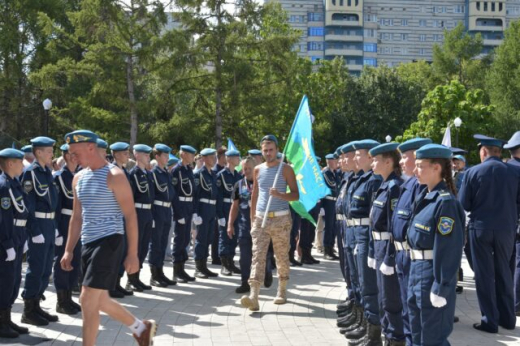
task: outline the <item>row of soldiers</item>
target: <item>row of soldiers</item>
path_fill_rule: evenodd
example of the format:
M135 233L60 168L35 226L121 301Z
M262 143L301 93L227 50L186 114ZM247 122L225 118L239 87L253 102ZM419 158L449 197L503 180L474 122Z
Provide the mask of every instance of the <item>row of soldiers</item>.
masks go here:
M381 333L385 338L385 345L450 345L447 339L453 329L457 278L465 242L468 261L475 273L477 295L482 314L482 321L473 325L476 330L496 334L499 326L514 330L516 318L520 313L520 242L519 225L520 197L520 130L507 142L481 135L475 135L482 163L462 171L460 162L466 159L458 154L460 150L439 145L426 138L415 138L402 143L380 143L369 139L350 142L338 148L335 153L327 156L327 163L331 168L338 162L340 170L326 169L323 174L331 192L328 200L335 200L334 207L325 206L326 225L335 227L340 258L340 267L347 286L347 300L337 305L338 326L351 345L382 345ZM511 151L511 159L506 163L501 160L502 147Z
M135 165L130 171L125 170L131 154L129 143L119 142L108 145L104 140L97 140L99 155L105 158L109 148L115 165L125 172L133 194L138 223L138 254L141 270L147 258L151 273L150 285L143 282L139 272L129 275L126 288L120 282L124 272L123 258L120 259L120 276L117 285L110 293L112 297L121 298L136 291L151 290L152 286L163 287L192 282L196 279L219 276L207 268L210 246L216 238L217 248L212 260L220 260L223 275L242 272L233 264L238 236L247 238L244 226L240 227L241 219L236 212L231 227L228 222L233 201L250 197L242 189L237 193L238 183L252 181L252 168L262 161L261 151L253 149L248 152L250 156L243 162L248 181L236 169L241 162L238 150L227 150L218 164L216 149L206 148L199 153L204 165L193 171L196 149L188 145L180 145L179 162L172 161L171 148L163 144L155 144L153 148L144 144L133 145ZM68 144L61 145L60 149L65 165L58 171L51 170L55 141L47 137L38 137L20 151L12 148L0 151L0 196L1 200L0 237L1 250L0 267L0 337L13 337L28 333L28 329L11 321L11 310L20 290L23 257L26 253L28 264L22 296L25 303L21 322L42 327L58 320L58 316L41 309L40 305L52 275L57 294L56 312L72 315L81 311L81 307L72 298L72 292L81 280L81 243L75 247L71 271L64 271L60 265L68 235L69 224L73 208L72 181L81 168L76 157L69 152ZM172 222L175 222L172 254L174 267L173 278L169 278L163 270ZM191 237L192 222L197 228L194 252L195 266L195 277L190 276L185 269ZM248 259L244 256L243 267L249 269ZM150 169L151 155L157 163ZM247 291L248 287L241 285L241 291ZM246 245L241 252L248 253ZM247 283L247 276L241 281Z

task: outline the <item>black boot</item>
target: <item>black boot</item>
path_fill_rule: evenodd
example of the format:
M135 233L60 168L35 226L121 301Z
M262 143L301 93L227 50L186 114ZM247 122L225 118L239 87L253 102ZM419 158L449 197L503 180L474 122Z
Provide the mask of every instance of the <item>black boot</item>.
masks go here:
M264 279L264 287L268 288L271 287L271 286L273 282L273 278L272 271L266 271Z
M342 318L337 321L337 326L341 328L346 328L356 323L358 318L358 314L363 314L363 310L359 307L355 307L352 311L352 313Z
M332 247L325 247L324 250L324 259L329 260L338 260L339 258L334 252Z
M221 257L220 259L222 264L221 269L221 275L227 276L231 276L232 274L232 272L229 266L229 263L228 258L224 257Z
M39 302L39 298L35 298L31 299L24 299L24 310L21 319L22 323L29 324L37 326L45 326L49 324L48 320L38 314L36 306Z
M228 267L231 271L232 273L237 274L241 274L241 272L240 268L236 267L236 266L232 258L231 257L227 259L228 261Z
M316 259L312 256L312 249L308 249L308 255L310 259L313 263L314 264L320 264L320 261Z
M68 290L67 293L69 304L79 312L81 312L81 306L75 302L72 298L72 290Z
M238 287L235 291L235 292L239 294L246 293L250 292L250 285L246 282L242 282L241 286Z
M7 338L17 338L19 335L19 333L11 327L10 320L11 320L10 315L10 309L1 309L0 312L0 337Z
M381 325L376 325L369 323L367 323L367 335L366 339L368 341L363 344L365 346L382 346L381 331Z
M124 298L125 296L124 294L116 289L109 291L109 296L112 298Z
M312 258L310 249L302 248L301 250L302 252L301 263L307 265L311 265L315 264L315 263Z
M117 282L115 290L123 294L123 296L128 296L133 295L133 291L131 290L127 290L121 286L121 277L119 277Z
M193 282L195 281L195 277L190 276L185 270L185 262L181 262L182 266L181 267L182 273L185 279L189 282Z
M44 310L42 309L40 305L40 301L38 301L35 308L37 313L44 318L50 322L58 322L58 320L59 320L57 315L53 315L48 313Z
M354 305L354 304L352 300L349 299L341 303L337 304L337 313L338 315L346 311L351 311Z
M203 260L205 261L202 261L203 265L203 269L205 274L209 277L218 277L218 274L213 272L208 269L207 264L207 260Z
M195 260L196 269L195 272L195 277L198 278L207 279L209 276L205 273L204 266L204 262L201 260Z
M358 327L352 330L345 333L345 338L349 339L350 340L358 340L365 336L366 333L367 335L367 324L366 320L363 320L358 326Z
M184 276L182 271L182 267L183 263L181 262L177 262L179 263L174 263L173 268L174 266L174 280L175 280L180 283L187 283L188 281Z
M343 334L344 334L358 328L364 321L364 317L362 313L357 313L356 316L356 318L353 324L347 327L341 328L340 329L340 333Z
M11 309L9 309L8 312L9 312L8 319L9 326L19 334L28 334L29 332L28 328L20 326L19 326L12 321L11 318Z
M137 283L140 285L143 290L150 290L153 288L149 285L147 285L143 283L140 279L140 271L139 271L136 273L137 277Z
M387 339L385 341L385 346L404 346L406 345L406 341L404 340L399 341L395 340L391 340Z
M160 276L159 269L159 268L154 266L150 266L151 275L150 284L151 286L160 287L167 287L168 285L164 282Z
M78 313L78 310L73 307L70 303L68 297L68 291L64 290L58 290L57 292L57 296L56 311L63 314L70 315L74 315Z
M163 282L167 284L168 286L172 286L177 284L178 283L174 280L169 279L164 273L163 268L162 266L160 269L159 267L159 275Z
M143 288L140 286L138 276L137 278L137 273L133 273L135 274L128 274L128 281L126 286L126 290L131 290L135 292L143 292Z
M302 266L302 263L296 260L293 251L290 251L289 256L290 266L294 267L295 266Z

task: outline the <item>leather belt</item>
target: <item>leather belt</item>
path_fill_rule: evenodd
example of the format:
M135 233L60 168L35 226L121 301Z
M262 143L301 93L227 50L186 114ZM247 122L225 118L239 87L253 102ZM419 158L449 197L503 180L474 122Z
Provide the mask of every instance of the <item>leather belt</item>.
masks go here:
M14 219L13 222L14 226L23 227L26 225L27 221L27 220L18 219Z
M142 209L151 209L152 205L150 204L135 203L135 208ZM155 200L154 203L155 205Z
M179 197L179 201L186 202L191 202L193 201L193 197Z
M268 212L267 215L268 218L278 217L287 215L291 214L289 210L282 210L284 211L280 211ZM262 217L267 213L263 212L257 212L256 215L260 217Z
M336 220L340 220L343 221L347 220L345 216L346 215L340 214L336 214Z
M336 201L337 199L337 197L330 196L326 196L325 199L332 200L332 201Z
M389 232L382 232L372 231L372 236L374 240L379 240L377 241L384 240L389 240L391 236L391 233Z
M45 219L54 219L55 215L55 213L53 212L49 213L39 212L35 212L35 216L36 218Z
M223 202L228 203L232 203L232 199L230 198L223 198Z
M165 202L157 200L154 200L153 204L156 205L164 207L169 207L171 206L171 202Z
M411 249L410 252L410 256L412 260L433 260L433 250L419 250Z
M212 200L204 198L203 198L199 200L202 203L211 204L209 205L214 205L216 204L216 200Z
M405 241L401 242L397 241L394 240L394 245L398 251L406 251L410 250L409 244Z
M368 218L354 218L350 219L347 219L347 225L350 226L369 226L370 224L370 219Z
M61 210L61 214L71 216L73 212L73 210L71 209L62 208Z

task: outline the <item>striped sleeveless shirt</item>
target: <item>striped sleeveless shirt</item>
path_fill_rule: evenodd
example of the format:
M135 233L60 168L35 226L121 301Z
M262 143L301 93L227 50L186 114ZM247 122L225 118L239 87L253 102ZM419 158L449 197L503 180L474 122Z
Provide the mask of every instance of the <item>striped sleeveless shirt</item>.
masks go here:
M83 245L114 234L124 234L123 219L123 214L113 192L107 187L107 176L114 164L108 164L97 170L93 171L89 168L82 170L76 186L76 193L82 205L82 224L81 239Z
M274 180L279 167L280 166L269 167L264 163L259 166L258 183L259 193L256 208L256 212L265 212L266 210L269 197L269 191L273 186ZM269 212L289 210L289 203L279 198L273 197L270 205ZM283 168L282 168L275 187L279 191L286 194L287 188L287 183L283 175Z

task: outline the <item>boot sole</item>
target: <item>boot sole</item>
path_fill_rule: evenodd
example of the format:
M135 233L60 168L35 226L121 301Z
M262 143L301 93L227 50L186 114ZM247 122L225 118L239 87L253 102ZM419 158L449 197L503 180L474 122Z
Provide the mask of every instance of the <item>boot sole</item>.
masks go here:
M285 299L281 300L283 299L277 300L279 299L276 299L272 302L277 305L282 305L287 303L287 300Z
M49 321L45 320L45 322L41 322L41 323L29 320L30 319L25 318L22 316L21 322L25 324L27 324L37 326L45 326L49 325Z
M255 306L253 302L250 298L246 296L241 298L241 302L242 306L250 310L251 311L259 311L259 307Z

